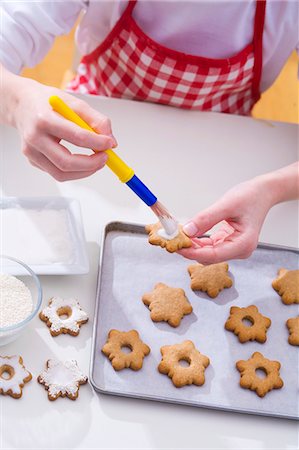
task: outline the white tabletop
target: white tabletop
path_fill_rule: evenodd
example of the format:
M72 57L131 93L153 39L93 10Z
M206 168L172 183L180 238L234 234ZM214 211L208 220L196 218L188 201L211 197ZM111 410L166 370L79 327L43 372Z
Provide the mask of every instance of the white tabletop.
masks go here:
M218 199L227 189L244 180L291 163L297 159L298 129L295 125L273 123L221 114L184 111L166 107L114 99L88 98L89 103L112 119L113 129L119 143L119 153L177 218L185 220ZM19 400L1 396L1 448L54 449L232 449L298 449L298 422L195 408L96 394L89 385L81 387L79 397L75 402L63 398L50 403L43 388L34 380L24 388L23 397ZM58 183L47 175L31 167L20 152L20 141L15 130L7 127L0 127L0 141L1 195L6 196L65 196L77 198L81 204L91 270L88 275L68 276L40 276L44 292L44 305L51 296L76 297L92 318L76 338L66 335L52 338L45 324L36 318L20 339L0 349L2 355L20 354L34 378L42 371L46 360L52 357L77 360L80 368L88 374L100 236L105 224L113 219L146 224L154 219L147 207L140 201L106 169L88 179L63 183ZM268 216L260 236L261 241L298 247L298 211L296 201L274 207Z

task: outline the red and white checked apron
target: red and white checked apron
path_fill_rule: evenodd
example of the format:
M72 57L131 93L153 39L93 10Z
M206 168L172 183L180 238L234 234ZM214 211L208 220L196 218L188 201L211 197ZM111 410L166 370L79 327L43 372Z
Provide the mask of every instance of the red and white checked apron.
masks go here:
M153 102L188 109L205 110L246 115L250 113L251 109L260 96L259 88L262 66L262 43L265 15L266 0L256 0L256 6L253 35L253 41L237 54L227 59L212 59L199 56L190 55L170 49L159 44L146 35L131 16L137 1L130 1L125 11L104 41L91 54L84 56L78 67L77 74L73 81L69 84L68 89L76 92Z

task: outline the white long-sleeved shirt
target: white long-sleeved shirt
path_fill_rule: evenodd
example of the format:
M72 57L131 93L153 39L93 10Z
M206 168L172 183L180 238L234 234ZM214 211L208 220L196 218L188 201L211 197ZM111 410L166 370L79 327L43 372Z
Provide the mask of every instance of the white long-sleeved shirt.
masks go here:
M19 1L3 0L0 4L0 61L12 72L19 73L24 66L33 66L41 60L50 48L56 36L68 33L82 11L83 16L76 34L76 40L79 51L82 55L90 53L104 40L127 6L128 1L112 0L106 1L98 0L44 1ZM244 48L253 38L254 17L256 4L255 0L210 0L176 1L143 0L138 2L133 12L134 19L150 37L164 46L186 53L212 58L224 58L232 56ZM265 26L263 40L263 65L261 83L261 91L267 89L274 81L288 57L295 48L299 49L299 0L267 0Z

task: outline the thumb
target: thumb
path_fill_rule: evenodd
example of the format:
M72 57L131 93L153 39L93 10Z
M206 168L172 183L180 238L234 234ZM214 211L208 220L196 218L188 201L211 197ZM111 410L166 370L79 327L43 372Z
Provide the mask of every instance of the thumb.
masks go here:
M220 201L216 203L208 208L200 212L183 226L183 231L190 237L201 236L209 230L215 225L224 220L230 218L230 209L225 202Z

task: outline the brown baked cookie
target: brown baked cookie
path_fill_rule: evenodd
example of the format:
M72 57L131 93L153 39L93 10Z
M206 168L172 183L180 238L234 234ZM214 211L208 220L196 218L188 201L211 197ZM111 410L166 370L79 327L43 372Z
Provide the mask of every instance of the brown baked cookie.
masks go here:
M299 304L299 270L289 270L282 268L278 272L278 277L272 282L272 286L278 293L281 297L284 304Z
M252 305L247 307L240 307L234 306L230 308L230 315L228 319L225 324L225 329L233 332L237 335L240 342L243 343L254 340L261 343L265 342L267 338L266 333L271 324L271 320L260 313L255 305ZM248 326L244 323L244 320L248 320L252 325Z
M167 322L173 327L178 327L184 315L190 314L193 310L193 309L183 289L170 287L163 283L158 283L152 292L144 294L142 298L143 303L151 310L150 316L153 322L158 322L164 321Z
M199 386L203 385L205 381L205 377L204 373L210 362L209 358L198 351L191 340L187 340L179 344L164 346L161 349L162 359L158 367L159 372L166 375L171 378L175 387L180 387L193 384ZM183 366L181 362L184 361L187 366Z
M198 263L194 265L191 265L187 268L191 278L191 289L195 291L199 290L205 292L212 298L218 297L219 292L225 288L230 288L234 282L232 280L227 274L229 266L225 261L221 263L214 264L208 265L203 265Z
M281 364L277 361L272 361L266 358L260 352L256 352L252 354L251 358L245 361L243 360L237 361L236 366L241 375L240 382L241 387L255 391L259 397L264 397L267 393L273 389L280 389L283 385L283 381L280 377L279 368L280 370ZM261 370L266 374L265 378L259 377L256 373L257 370Z
M47 307L42 310L39 315L40 319L45 322L50 329L51 336L57 336L62 333L76 336L79 334L81 325L88 321L88 317L85 311L81 307L78 301L74 299L65 299L58 297L54 297L50 299Z
M114 369L117 371L121 370L125 368L130 368L136 371L142 368L144 357L150 353L150 347L148 346L141 340L137 331L133 330L126 332L115 330L110 330L108 334L108 339L101 351L109 358ZM123 351L124 348L130 349L129 353Z
M32 378L31 373L24 367L22 358L19 356L0 356L0 394L4 395L8 395L16 399L20 398L22 395L22 389L26 383L28 383Z
M188 248L192 246L192 242L190 238L184 233L182 229L182 225L179 225L179 232L177 236L172 239L168 240L159 235L159 230L163 230L163 229L159 221L158 223L144 226L149 236L148 240L150 244L159 246L166 249L168 252L172 253L183 248Z
M46 364L46 368L38 377L38 382L43 385L48 392L48 399L52 401L56 400L59 397L67 397L72 400L76 400L79 394L80 385L86 384L88 380L87 376L84 375L79 368L76 361L73 360L62 362L55 359L49 359Z
M296 346L299 346L299 315L298 317L290 318L287 320L286 325L289 331L289 336L288 340L289 344Z

